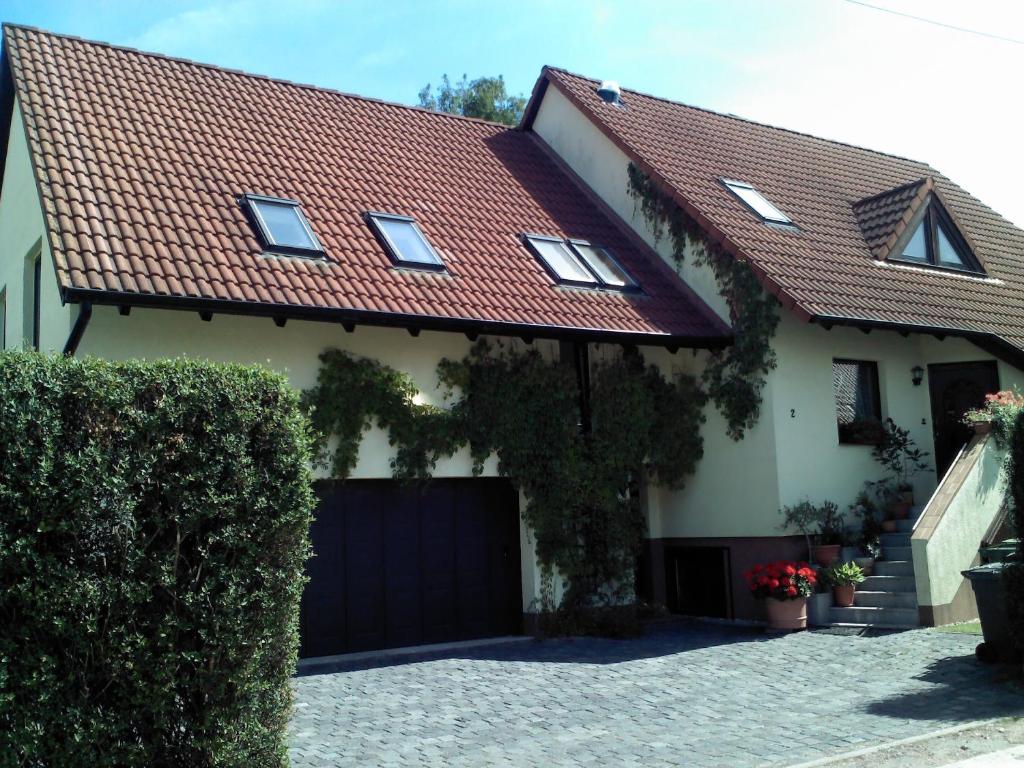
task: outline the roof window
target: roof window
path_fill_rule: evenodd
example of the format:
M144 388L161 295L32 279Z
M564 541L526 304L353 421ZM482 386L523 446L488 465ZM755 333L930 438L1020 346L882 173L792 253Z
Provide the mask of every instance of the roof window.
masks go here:
M966 242L942 207L933 201L907 241L899 255L892 258L944 269L980 273L984 271L973 256Z
M365 217L395 264L402 266L420 269L445 270L443 261L430 244L413 218L394 214L368 212Z
M528 234L523 236L526 244L540 260L547 270L559 283L584 287L600 287L616 290L636 290L638 286L607 249L582 240L568 240L555 237Z
M792 225L791 219L763 196L760 192L748 183L726 179L721 179L722 183L745 204L765 221L771 223Z
M269 251L288 254L312 256L323 256L324 250L303 213L297 201L248 194L240 198L262 242L263 247Z

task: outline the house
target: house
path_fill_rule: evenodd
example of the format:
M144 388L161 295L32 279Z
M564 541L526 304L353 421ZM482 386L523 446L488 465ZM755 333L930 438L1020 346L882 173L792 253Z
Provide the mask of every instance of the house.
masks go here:
M724 252L747 262L782 308L771 344L778 366L766 377L757 420L736 441L719 409L708 407L703 459L685 489L643 488L650 536L640 580L647 597L679 610L744 618L757 616L737 574L756 561L800 552L799 541L779 528L779 507L807 497L847 504L879 472L867 446L846 441L858 419L892 416L939 460L936 472L914 478L920 500L929 498L962 445L956 411L989 391L1021 381L1024 318L1014 301L1024 234L926 165L623 91L555 69L544 69L521 126L514 129L7 24L0 73L3 179L0 188L0 315L4 346L116 358L192 355L223 361L266 363L303 390L315 384L321 351L333 347L380 361L412 377L423 403L442 403L436 364L465 354L479 337L500 339L582 367L601 346L629 345L668 376L700 373L735 340L729 308L709 270L690 257L677 264L668 239L658 238L629 191L630 167L644 174ZM302 621L303 655L311 656L518 632L536 609L542 588L533 539L520 517L523 501L490 458L476 477L468 449L438 462L428 488L412 490L391 478L394 450L382 429L364 435L354 469L344 484L323 477ZM965 603L959 580L948 602L927 603L926 622L948 619ZM700 606L678 585L695 568L703 577Z

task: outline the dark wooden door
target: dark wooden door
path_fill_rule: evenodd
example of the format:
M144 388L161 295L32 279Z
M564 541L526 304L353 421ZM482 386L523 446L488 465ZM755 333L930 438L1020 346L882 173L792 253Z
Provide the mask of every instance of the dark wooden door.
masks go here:
M394 481L319 482L320 503L311 530L314 555L307 564L308 581L302 598L300 657L309 657L519 633L522 613L519 538L518 495L506 480L474 479L470 480L434 480L424 485L404 485Z
M668 546L665 551L666 583L666 606L670 612L686 615L725 618L730 618L730 608L729 549L724 547L702 546Z
M966 410L983 405L985 395L999 390L999 384L997 364L993 361L928 365L928 372L935 451L935 466L938 477L942 478L960 450L971 438L971 429L960 422Z

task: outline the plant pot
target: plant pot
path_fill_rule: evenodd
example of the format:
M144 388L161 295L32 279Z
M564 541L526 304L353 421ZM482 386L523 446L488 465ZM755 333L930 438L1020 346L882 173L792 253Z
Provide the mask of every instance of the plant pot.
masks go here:
M844 546L841 548L840 559L841 562L850 562L860 555L860 548L855 546Z
M829 545L818 545L813 548L813 558L816 563L823 566L828 566L835 562L839 557L841 545L837 544L831 544Z
M980 436L990 433L992 428L992 421L976 421L971 423L975 434Z
M825 592L816 592L809 597L807 605L808 611L808 623L813 626L827 626L831 624L830 614L833 598L830 590Z
M860 568L865 576L871 575L875 559L872 557L868 556L866 557L859 557L853 558L853 562Z
M796 630L805 629L807 624L807 597L802 597L790 600L784 600L768 597L766 601L766 606L769 628L775 630Z
M895 519L907 519L909 516L909 512L912 505L911 502L902 501L893 502L892 509Z
M856 588L856 584L849 584L845 585L834 585L832 589L834 601L837 607L851 607L854 602L854 596Z
M891 533L897 531L897 523L895 519L886 519L881 522L882 528L884 532Z

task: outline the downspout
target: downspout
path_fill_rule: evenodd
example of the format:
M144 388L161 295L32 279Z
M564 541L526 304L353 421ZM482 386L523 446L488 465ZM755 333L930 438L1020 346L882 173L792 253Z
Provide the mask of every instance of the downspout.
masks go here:
M67 356L74 356L83 335L92 315L92 302L84 302L79 305L79 312L63 350L63 354Z
M573 353L579 399L580 421L583 433L588 436L591 431L591 419L590 396L591 389L590 380L589 347L585 342L573 342Z

